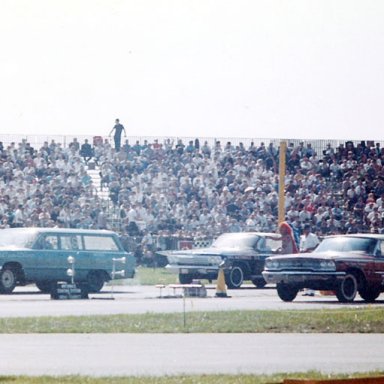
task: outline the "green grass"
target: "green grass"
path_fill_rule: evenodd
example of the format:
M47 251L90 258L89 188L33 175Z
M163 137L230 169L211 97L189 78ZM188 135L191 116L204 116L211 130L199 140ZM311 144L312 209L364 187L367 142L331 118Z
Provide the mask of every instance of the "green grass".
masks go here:
M174 313L170 314L156 313L120 315L92 316L45 317L27 318L0 318L0 333L269 333L384 333L384 308L369 308L326 310L291 311L236 311L214 312L186 312L186 323L185 327L183 313Z
M115 280L113 285L122 285L120 284L129 285L151 285L162 284L166 285L178 283L178 275L170 273L164 268L150 268L140 266L136 268L136 276L132 279Z
M316 372L308 372L304 373L279 374L271 375L207 375L185 376L146 377L104 377L96 378L81 376L64 376L60 377L44 376L35 377L19 376L0 376L0 384L43 384L59 383L68 384L161 384L254 384L281 383L286 379L305 379L318 380L341 379L369 377L382 377L384 372L374 372L350 374L350 375L343 374L327 375Z

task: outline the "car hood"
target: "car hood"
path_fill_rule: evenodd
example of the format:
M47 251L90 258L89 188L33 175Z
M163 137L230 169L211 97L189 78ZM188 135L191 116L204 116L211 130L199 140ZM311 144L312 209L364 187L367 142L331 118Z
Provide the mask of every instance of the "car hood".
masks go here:
M299 259L303 259L303 258L315 260L321 259L322 260L337 260L350 259L352 256L354 260L359 257L368 258L373 257L363 252L356 251L350 252L344 252L328 251L330 252L325 252L305 253L285 255L271 256L272 259L277 260Z

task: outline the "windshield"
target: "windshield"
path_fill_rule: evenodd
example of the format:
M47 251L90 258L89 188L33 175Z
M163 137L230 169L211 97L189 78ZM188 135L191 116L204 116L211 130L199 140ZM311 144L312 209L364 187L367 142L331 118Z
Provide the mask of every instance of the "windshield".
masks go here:
M232 234L225 234L218 237L214 242L212 246L216 248L234 248L245 247L252 248L256 242L259 237L251 234L239 233L234 233Z
M327 238L323 240L314 252L328 252L332 251L343 252L363 252L369 254L373 254L376 246L377 240L372 238L346 237L337 237L333 238Z
M281 246L281 240L260 237L260 239L257 244L257 250L261 252L268 252L266 253L276 252Z
M17 233L11 229L0 230L0 247L15 248L32 248L34 241L36 237L36 233L28 231L23 231L17 230Z

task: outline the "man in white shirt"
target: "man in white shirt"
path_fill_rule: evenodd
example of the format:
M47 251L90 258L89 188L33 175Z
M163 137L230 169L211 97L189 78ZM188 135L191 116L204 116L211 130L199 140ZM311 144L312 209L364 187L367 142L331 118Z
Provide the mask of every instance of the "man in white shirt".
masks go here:
M316 234L313 233L309 230L311 229L309 224L305 224L305 225L303 229L303 234L300 238L300 253L304 253L311 252L315 249L320 242ZM310 289L308 289L304 291L303 296L313 296L315 295L315 291Z
M301 253L312 252L317 246L320 242L317 235L311 232L310 229L310 225L306 223L303 230L303 234L300 239L300 251Z

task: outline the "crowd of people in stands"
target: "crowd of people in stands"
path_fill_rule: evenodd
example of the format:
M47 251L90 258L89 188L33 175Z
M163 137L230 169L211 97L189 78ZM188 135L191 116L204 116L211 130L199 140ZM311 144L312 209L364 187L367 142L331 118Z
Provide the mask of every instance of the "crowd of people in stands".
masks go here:
M242 231L276 231L278 210L278 172L279 150L273 144L256 146L251 143L247 149L241 143L235 146L228 142L223 146L218 140L212 148L205 141L201 146L199 140L191 141L185 145L180 139L174 144L170 139L161 145L156 139L154 143L136 143L131 146L127 140L118 154L104 153L101 169L104 182L109 185L112 200L116 206L128 232L143 229L152 233L164 232L181 232L213 237L219 233ZM286 160L287 167L285 204L287 220L292 225L300 228L309 223L319 235L352 232L381 232L384 212L384 151L378 143L367 146L362 142L356 145L351 141L334 149L329 144L319 156L309 143L302 142L296 147L288 145Z
M124 235L141 236L145 245L150 247L153 242L152 235L214 238L222 232L254 231L273 232L277 230L279 170L279 149L272 144L249 145L215 142L212 146L197 139L187 142L169 139L130 143L126 139L117 152L108 140L79 143L75 138L65 149L61 143L47 142L40 148L34 148L25 140L5 146L0 142L0 227L39 226L60 226L82 228L109 228L109 218L112 210L120 222L118 230ZM318 154L310 143L301 142L298 146L288 145L286 155L285 207L287 221L297 230L310 223L313 232L321 236L329 234L367 232L382 233L384 212L384 150L379 143L361 142L357 144L350 141L335 148L329 144ZM87 170L89 162L95 162L100 172L102 186L109 190L111 203L109 207L98 195Z

